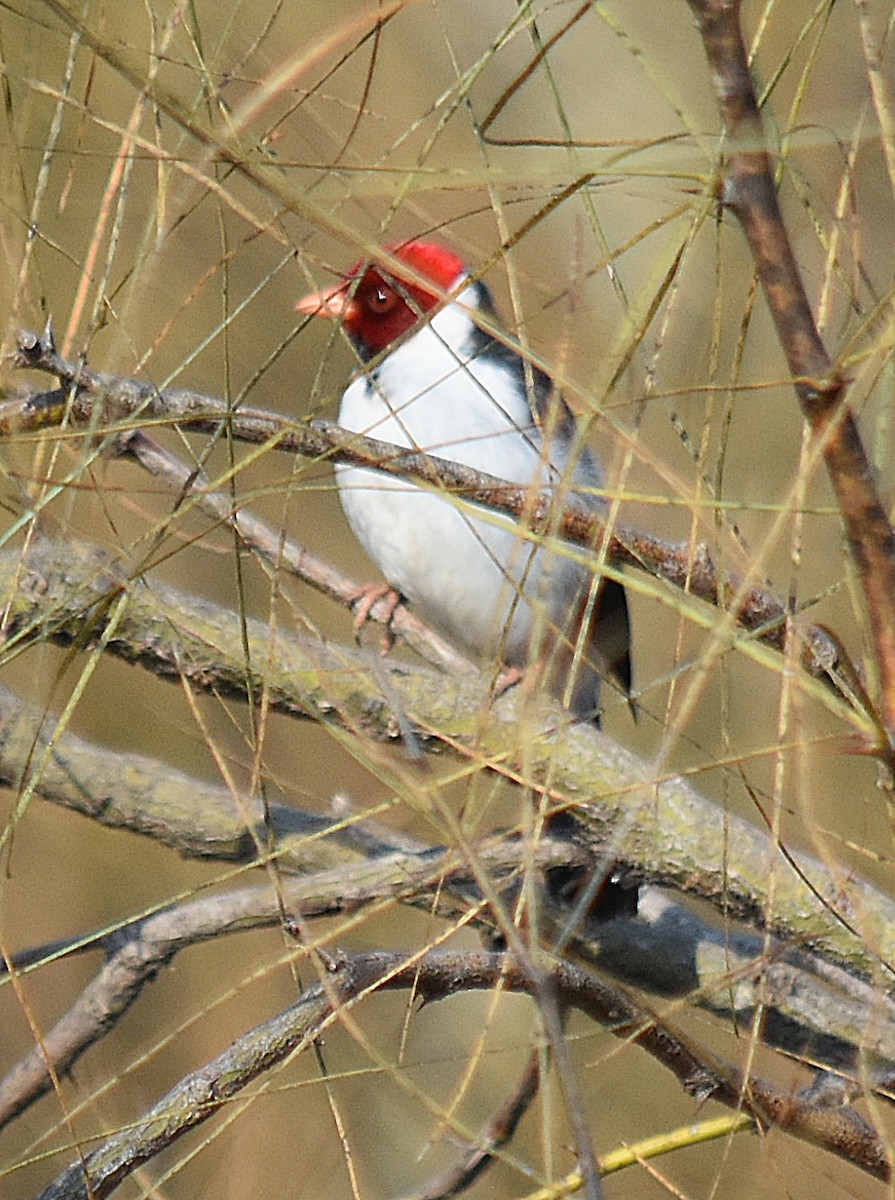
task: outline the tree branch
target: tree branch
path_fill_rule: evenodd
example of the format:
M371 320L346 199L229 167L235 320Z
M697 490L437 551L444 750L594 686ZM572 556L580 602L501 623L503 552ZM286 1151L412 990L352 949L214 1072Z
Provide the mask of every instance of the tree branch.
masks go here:
M74 1164L41 1193L40 1200L102 1200L128 1175L214 1115L247 1085L309 1046L344 1010L372 991L412 989L426 1001L443 1000L465 990L501 988L536 996L542 983L505 955L435 952L406 958L394 953L361 954L335 964L325 980L307 989L295 1005L238 1039L228 1050L201 1069L183 1078L136 1124L108 1138L104 1144ZM883 1143L852 1109L819 1107L722 1063L702 1048L698 1049L643 1008L605 986L588 973L567 964L557 964L550 977L561 1007L578 1009L622 1039L633 1041L673 1073L686 1090L701 1102L711 1098L727 1106L751 1113L759 1125L774 1124L847 1160L879 1179L889 1179L889 1168Z
M554 812L567 811L593 860L609 869L618 862L631 880L663 883L708 899L730 916L768 923L775 934L811 944L822 955L871 976L895 960L895 903L841 868L786 850L753 826L720 810L677 776L655 778L653 768L589 725L571 722L567 714L545 698L509 694L491 705L484 680L445 677L395 661L382 663L387 694L372 676L363 653L270 629L156 581L131 578L128 568L90 544L39 542L26 556L16 549L0 556L0 590L8 598L7 641L20 644L51 638L80 645L103 637L107 651L169 679L237 698L265 695L271 708L295 716L339 721L379 739L398 739L408 720L419 736L511 779L543 790ZM766 872L775 869L774 908L767 911ZM114 629L105 628L113 601L125 594L128 604L116 606Z
M533 498L529 489L422 452L398 448L389 443L344 432L338 425L319 420L301 424L262 410L228 408L221 400L185 389L159 389L140 381L93 372L58 355L49 330L42 335L20 333L14 361L18 367L43 370L56 376L64 386L57 392L31 395L0 405L0 436L20 436L22 432L53 428L67 421L103 428L108 438L133 435L133 422L170 424L215 434L225 425L235 439L316 459L362 466L402 479L409 478L457 499L510 516L518 523L519 537L540 540L558 535L566 541L590 549L598 547L608 569L636 566L686 594L729 611L737 623L781 653L793 618L773 595L750 579L718 569L707 546L673 542L617 523L607 529L604 515L572 497L563 495L561 513L556 514L557 496L548 490ZM801 640L803 666L812 675L827 679L865 726L865 737L872 739L873 708L865 694L861 678L836 638L825 628L806 624L796 629Z
M277 893L267 886L180 905L132 925L19 953L10 965L16 971L70 953L104 949L109 960L52 1030L0 1083L0 1123L15 1116L50 1086L48 1060L61 1075L99 1038L108 1033L158 971L179 951L210 938L279 922L285 910L308 920L378 904L407 903L448 920L470 920L491 934L500 933L500 918L480 900L465 854L421 842L396 847L391 831L377 832L373 822L342 811L334 820L283 806L270 806L266 825L258 802L195 780L154 761L93 746L53 726L44 710L18 703L10 693L0 691L0 777L23 792L30 776L35 794L75 810L104 825L148 835L183 853L261 864L274 857L279 867ZM895 1077L895 1006L874 987L808 953L727 924L722 933L654 887L641 887L636 915L577 919L569 935L570 904L554 881L602 871L581 836L542 835L534 846L504 832L471 849L500 896L512 897L524 870L543 872L549 887L538 903L542 939L595 963L615 978L664 996L681 996L747 1028L761 1008L764 1041L851 1077L860 1053L873 1056L875 1085L890 1088Z
M802 413L822 448L864 591L880 683L880 703L890 772L895 764L895 589L895 535L882 502L854 415L846 401L846 382L833 362L817 330L779 206L773 173L739 22L740 4L734 0L687 0L696 17L711 71L727 141L721 200L738 218L749 244L783 352L787 359Z

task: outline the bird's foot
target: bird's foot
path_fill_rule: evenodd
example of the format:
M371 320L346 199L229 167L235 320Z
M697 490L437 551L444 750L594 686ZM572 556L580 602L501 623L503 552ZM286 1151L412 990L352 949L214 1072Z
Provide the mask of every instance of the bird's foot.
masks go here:
M525 678L525 671L517 667L512 667L504 665L499 670L492 686L492 698L496 700L507 691Z
M386 654L394 647L395 637L391 624L394 613L403 598L397 590L384 583L378 584L372 583L364 586L350 599L354 614L354 634L358 636L366 623L370 620L373 608L382 600L384 609L378 616L384 627L381 642L382 653Z

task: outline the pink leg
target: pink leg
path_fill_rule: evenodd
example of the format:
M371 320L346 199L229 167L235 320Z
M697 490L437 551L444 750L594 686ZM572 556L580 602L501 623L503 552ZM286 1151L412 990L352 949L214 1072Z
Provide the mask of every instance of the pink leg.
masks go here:
M492 692L493 698L497 699L507 691L525 678L525 671L517 667L512 667L503 665L496 676Z
M384 583L378 584L371 583L360 589L351 600L354 611L354 623L355 635L359 634L363 627L370 619L372 609L381 600L384 604L383 620L384 630L382 641L382 653L387 653L394 644L394 635L391 629L391 621L397 607L402 601L402 595L389 585Z

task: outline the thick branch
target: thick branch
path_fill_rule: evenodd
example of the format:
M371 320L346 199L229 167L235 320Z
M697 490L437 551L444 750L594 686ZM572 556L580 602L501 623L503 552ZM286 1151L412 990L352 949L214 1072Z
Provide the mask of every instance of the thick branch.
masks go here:
M257 861L260 849L275 844L282 868L318 869L351 859L349 837L339 837L346 824L283 805L264 806L259 799L239 795L183 773L153 758L132 754L117 754L93 745L66 731L61 732L45 709L26 704L9 690L0 686L0 783L22 794L30 787L41 797L89 817L100 825L146 835L186 856L241 862Z
M469 860L459 853L426 844L395 845L394 834L347 812L332 820L285 806L270 806L266 824L259 804L135 755L113 753L53 727L45 710L19 703L10 693L0 692L0 777L15 785L32 779L34 794L75 810L104 825L148 835L184 853L250 862L277 858L279 891L266 887L184 904L122 929L20 952L11 966L17 970L69 953L103 949L109 960L43 1040L0 1083L0 1124L15 1116L50 1087L49 1060L58 1077L115 1024L172 956L197 942L280 921L284 910L310 920L317 916L355 911L359 905L402 903L437 912L445 920L470 919L493 935L501 924L471 884ZM765 1012L762 1039L795 1055L803 1054L850 1077L860 1054L872 1055L874 1084L890 1088L895 1070L895 1006L873 986L792 946L768 945L764 936L725 925L723 933L654 887L641 888L636 915L577 920L571 935L565 931L571 913L554 881L600 870L580 837L542 836L535 846L503 834L470 850L501 896L511 897L523 870L543 871L551 887L540 900L541 938L596 963L613 977L664 996L682 996L748 1028L759 1006Z
M184 949L208 939L280 922L284 910L307 920L381 903L404 903L439 913L444 920L469 919L471 903L477 908L473 921L493 934L501 929L492 912L477 899L466 859L454 852L427 845L396 848L367 822L332 821L299 811L271 809L271 825L264 829L254 805L158 765L147 775L140 759L89 746L69 733L54 731L52 756L43 758L48 735L43 711L16 705L8 696L0 720L0 773L18 780L32 759L43 759L34 792L104 823L147 834L186 852L250 859L258 854L275 856L281 868L278 893L268 886L186 903L120 929L17 954L15 970L67 953L104 949L109 959L43 1040L0 1083L0 1124L16 1116L51 1086L48 1060L59 1077L116 1024L162 967ZM767 945L763 936L726 926L723 933L672 901L670 894L649 887L641 889L637 915L585 921L560 938L570 952L594 962L615 978L659 994L682 996L748 1028L759 1005L765 1013L762 1038L796 1056L803 1053L849 1077L861 1053L879 1064L872 1074L877 1087L891 1087L895 1065L895 1007L873 986L790 946ZM503 834L472 852L501 895L512 894L522 871L590 872L596 868L581 840L542 837L534 847ZM566 903L557 903L553 912L544 895L541 902L541 937L553 944L570 917ZM250 838L242 821L259 821Z
M237 615L162 584L129 578L126 567L88 545L41 543L26 557L16 550L0 556L0 589L8 604L7 639L37 643L48 637L67 643L103 638L108 651L166 677L239 698L267 694L271 708L293 715L340 721L380 738L397 738L408 719L420 734L516 781L546 788L554 807L567 809L596 861L621 864L632 879L664 883L706 897L730 915L768 922L778 934L807 942L832 959L871 975L895 961L895 903L853 877L853 873L779 848L761 831L724 813L678 777L656 778L651 768L592 726L574 723L548 699L509 694L490 707L484 680L447 678L394 662L386 663L387 695L380 689L363 654L278 632L274 639L265 623L247 620L244 629ZM767 911L767 871L776 870L773 911ZM114 627L106 626L114 606Z

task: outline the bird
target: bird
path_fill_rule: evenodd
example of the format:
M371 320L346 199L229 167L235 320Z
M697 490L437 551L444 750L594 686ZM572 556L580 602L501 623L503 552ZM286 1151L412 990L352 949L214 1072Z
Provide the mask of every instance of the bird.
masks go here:
M607 506L596 494L604 483L600 460L582 441L573 414L548 375L497 335L498 317L490 290L453 252L435 241L417 238L384 247L384 252L359 261L332 287L306 295L295 305L300 314L337 319L358 355L359 368L342 396L338 422L345 430L437 456L555 496L559 502L573 496L597 512ZM625 588L617 580L596 577L569 546L555 541L525 539L509 518L481 511L446 494L363 467L339 463L335 469L340 502L352 530L395 594L406 599L423 619L466 654L481 663L502 664L509 681L531 669L576 718L600 722L602 681L608 679L631 700L631 624Z

